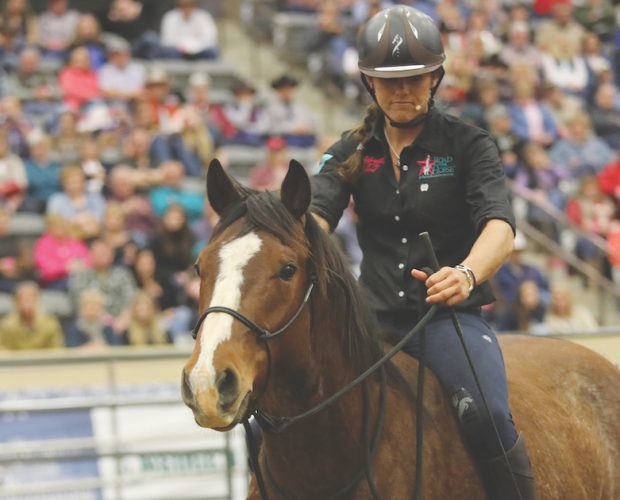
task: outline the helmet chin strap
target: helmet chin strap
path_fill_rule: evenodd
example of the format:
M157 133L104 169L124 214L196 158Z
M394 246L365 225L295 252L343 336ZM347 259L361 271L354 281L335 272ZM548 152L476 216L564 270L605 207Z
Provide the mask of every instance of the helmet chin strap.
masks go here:
M445 71L440 67L440 74L437 82L431 90L431 96L428 102L428 108L426 112L408 121L397 121L391 118L380 105L377 100L375 90L370 85L364 74L361 74L361 79L365 87L373 99L378 108L387 119L392 127L403 129L409 128L413 128L425 121L434 105L434 96L443 78ZM420 109L420 105L416 105L416 110Z

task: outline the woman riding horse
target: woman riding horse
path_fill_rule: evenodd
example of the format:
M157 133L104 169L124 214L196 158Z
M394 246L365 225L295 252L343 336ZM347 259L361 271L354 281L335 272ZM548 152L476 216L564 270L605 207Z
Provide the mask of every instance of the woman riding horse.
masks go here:
M257 462L263 478L262 492L253 478L248 497L253 500L384 499L413 498L416 490L429 500L480 500L486 496L470 450L465 446L452 405L435 376L428 374L424 397L415 392L417 360L399 351L383 371L356 382L384 357L369 310L347 262L330 237L307 212L310 201L310 182L302 165L292 162L279 195L246 191L231 179L215 159L208 170L207 189L210 203L221 218L208 245L195 263L201 279L199 308L202 316L195 329L196 344L183 372L182 396L200 426L225 431L255 415L265 431ZM536 491L541 500L617 500L620 496L620 371L607 360L575 343L547 338L505 335L499 339L504 354L515 422L528 437L537 484ZM418 461L416 421L424 415L423 463ZM420 481L410 472L413 465L421 470Z
M359 220L358 236L363 255L360 278L384 332L399 339L409 332L431 304L454 306L482 386L477 385L447 311L437 315L427 326L425 360L447 392L455 408L466 441L475 456L489 497L494 500L535 499L534 479L523 436L517 434L508 403L508 393L503 357L495 335L481 316L481 307L494 299L488 281L512 250L515 224L508 199L498 149L489 134L433 107L433 98L444 75L443 64L445 58L440 33L428 15L408 6L394 6L377 13L363 28L359 38L359 66L365 86L374 100L361 126L348 132L324 154L320 172L313 180L312 211L326 230L334 230L352 195ZM428 273L421 270L428 262L423 244L416 235L429 231L441 268ZM421 354L420 337L414 337L403 350L417 359ZM489 405L484 405L482 391Z

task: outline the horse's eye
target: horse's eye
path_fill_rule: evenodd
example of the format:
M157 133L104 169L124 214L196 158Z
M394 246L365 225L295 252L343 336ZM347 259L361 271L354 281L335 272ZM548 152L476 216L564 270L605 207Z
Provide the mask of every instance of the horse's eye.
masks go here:
M297 270L297 268L292 264L286 264L280 269L279 274L279 278L285 281L290 281L293 277Z

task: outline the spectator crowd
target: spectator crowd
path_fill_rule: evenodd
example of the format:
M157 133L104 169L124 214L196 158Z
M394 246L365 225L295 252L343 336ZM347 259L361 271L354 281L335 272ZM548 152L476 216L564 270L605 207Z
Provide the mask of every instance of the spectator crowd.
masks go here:
M198 0L177 0L157 19L153 2L122 0L70 4L68 0L46 0L37 13L27 0L7 0L0 3L0 291L14 300L8 314L0 320L0 349L130 344L143 345L185 341L195 319L199 286L192 265L217 219L204 199L205 168L221 148L230 144L264 149L268 161L257 164L255 188L274 189L286 167L281 159L286 147L311 148L316 141L316 118L296 97L297 80L286 74L274 80L267 96L258 96L255 88L234 74L221 102L211 101L212 77L206 69L220 58L218 23ZM59 297L69 304L69 313L61 317L45 308ZM43 229L28 231L33 220L39 221ZM167 66L176 62L177 73L171 75ZM273 168L270 163L271 156L281 158Z
M265 93L237 76L226 89L216 89L207 65L221 59L217 19L197 0L175 0L159 16L151 1L119 0L70 4L68 0L45 0L37 11L25 0L3 0L0 7L0 292L13 295L14 307L0 322L0 349L183 342L195 319L199 285L191 266L218 219L204 199L204 172L214 155L226 160L226 148L233 145L256 148L265 154L246 178L255 189L277 189L286 171L291 148L311 150L319 143L317 118L298 96L299 81L288 73L275 78ZM589 238L577 239L570 250L620 283L620 53L619 6L617 0L445 0L401 1L424 11L440 25L446 52L446 73L435 104L488 131L496 140L508 179L540 202L528 209L527 220L554 241L561 242L561 232L548 210L564 212L576 225L607 243L604 258ZM543 271L523 263L521 244L493 281L499 300L488 316L500 330L531 329L546 331L592 328L596 323L572 300L565 286L551 284ZM363 103L363 92L350 93L359 83L354 39L361 23L392 2L369 0L290 0L277 3L283 12L306 12L313 20L305 50L321 60L321 79ZM60 320L45 310L45 297L59 293L70 303L72 313ZM353 256L354 210L348 210L339 234ZM46 226L40 234L29 234L18 225L37 216ZM168 62L184 65L180 80L170 74ZM217 90L224 90L224 98L214 99Z

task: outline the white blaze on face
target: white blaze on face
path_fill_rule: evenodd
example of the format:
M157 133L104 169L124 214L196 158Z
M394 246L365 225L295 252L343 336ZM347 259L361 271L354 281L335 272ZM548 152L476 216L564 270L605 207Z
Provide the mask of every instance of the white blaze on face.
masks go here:
M262 242L256 233L251 232L222 246L219 253L219 268L211 301L208 307L221 306L235 310L239 307L241 296L241 288L244 278L244 268L251 258L259 251ZM207 316L200 327L200 354L189 378L192 390L206 390L215 383L215 370L213 364L213 359L215 351L220 344L229 339L231 335L234 318L228 314L216 312Z

